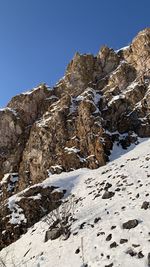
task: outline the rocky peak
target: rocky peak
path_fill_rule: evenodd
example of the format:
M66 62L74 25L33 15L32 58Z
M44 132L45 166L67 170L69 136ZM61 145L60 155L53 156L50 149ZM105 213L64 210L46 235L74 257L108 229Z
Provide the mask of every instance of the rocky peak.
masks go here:
M85 54L81 55L77 52L71 61L68 65L66 70L65 75L57 84L55 88L54 88L57 95L66 95L67 93L73 95L73 96L77 96L81 93L91 84L95 82L95 80L97 73L101 73L101 66L100 64L94 56L90 54Z
M149 114L150 104L150 75L149 71L150 63L150 52L149 47L150 33L150 29L148 28L138 34L133 40L130 46L120 50L116 51L105 46L102 47L97 55L83 54L76 53L74 57L67 67L64 77L53 88L49 89L45 84L39 86L33 90L15 97L10 101L6 109L0 111L0 131L1 135L0 148L0 179L7 173L18 173L19 178L14 192L17 192L31 185L42 181L47 177L48 173L58 173L62 171L68 171L82 167L96 168L103 165L108 161L114 142L120 143L125 147L138 140L138 136L143 137L150 136L150 118Z
M47 188L43 184L46 178L50 175L85 167L93 169L104 165L109 161L109 157L114 144L120 145L125 149L132 143L138 143L138 137L150 137L150 29L148 28L138 34L133 40L131 45L118 51L103 46L100 51L96 56L88 54L81 55L77 52L67 68L64 76L52 89L44 84L40 85L32 90L14 97L10 101L5 109L0 110L0 199L1 203L0 216L1 220L0 227L2 233L0 236L0 249L19 238L21 234L26 232L28 227L36 222L49 211L53 209L52 202L53 198L57 197L59 199L64 196L64 192L59 192L50 186ZM18 216L22 218L17 225L10 221L11 216ZM25 217L21 217L23 212Z
M108 46L104 46L102 47L101 47L100 51L97 56L97 60L98 59L100 63L102 68L103 76L113 71L118 66L120 61L120 57L118 55L114 50L107 47Z
M45 84L41 85L28 92L23 93L12 98L12 100L8 103L7 107L15 111L24 123L26 125L34 124L32 123L37 119L41 112L41 105L43 105L44 100L50 96L50 92Z
M149 70L150 62L150 56L149 58L150 50L150 28L146 28L145 30L139 32L138 34L133 40L130 46L127 47L127 49L122 50L124 59L135 67L137 71L141 73L150 71Z

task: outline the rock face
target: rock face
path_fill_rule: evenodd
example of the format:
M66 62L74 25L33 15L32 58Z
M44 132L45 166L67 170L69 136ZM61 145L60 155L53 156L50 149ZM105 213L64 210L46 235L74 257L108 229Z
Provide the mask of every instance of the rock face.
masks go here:
M43 111L45 107L44 101L50 94L50 93L46 86L40 86L32 91L19 95L13 98L9 103L7 108L0 110L0 169L0 180L4 174L11 172L18 172L19 166L22 156L23 151L27 140L29 136L30 129L35 120L40 116Z
M45 215L54 209L58 207L61 203L61 199L64 195L65 191L59 191L58 188L51 186L46 187L41 184L37 185L38 186L33 186L18 194L11 197L6 201L2 202L0 209L0 249L1 249L15 241L23 234L27 232L27 229L33 225L41 219Z
M49 92L45 92L51 96L44 98L43 105L45 108L39 108L39 115L31 127L29 136L22 152L22 159L18 165L19 178L19 191L27 186L43 180L47 175L47 171L52 173L76 169L82 167L96 168L105 164L108 160L109 155L115 140L121 143L124 148L137 140L136 136L145 137L150 135L149 112L149 94L150 90L149 79L149 50L147 46L142 45L143 53L147 55L145 69L141 63L141 55L139 49L142 41L146 39L149 45L149 28L138 34L130 46L117 52L107 47L102 47L97 56L89 55L81 55L77 52L68 66L65 75ZM8 106L15 109L15 101L13 100ZM125 134L124 138L119 134ZM26 120L29 121L29 114ZM34 100L36 103L36 94ZM33 114L37 114L34 110ZM115 134L116 130L118 134Z
M82 167L95 168L105 165L109 158L114 142L118 142L125 148L131 144L137 142L138 136L142 137L146 137L150 136L150 27L139 33L128 47L115 51L105 46L101 48L96 56L87 54L81 55L77 52L67 68L65 75L53 88L49 88L44 83L31 91L25 93L14 97L8 104L6 108L0 110L0 186L1 193L0 198L2 203L14 194L20 192L26 188L43 181L50 174L59 173L63 171L68 171Z
M131 45L118 51L115 51L105 46L101 48L97 56L76 53L73 59L69 64L66 70L65 76L58 82L54 88L49 89L45 84L41 85L33 90L17 96L12 99L6 108L0 111L0 180L7 173L18 173L19 179L17 188L15 192L19 191L46 178L48 173L58 173L75 169L82 167L96 168L105 164L108 160L114 141L119 141L124 148L137 141L137 136L144 137L150 136L150 82L150 29L148 28L138 34L133 40Z

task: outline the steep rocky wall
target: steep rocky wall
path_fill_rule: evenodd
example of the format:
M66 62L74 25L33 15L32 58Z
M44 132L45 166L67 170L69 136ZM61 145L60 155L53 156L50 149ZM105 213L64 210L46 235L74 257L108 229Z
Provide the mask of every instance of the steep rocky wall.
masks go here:
M47 105L47 102L44 106L44 101L51 93L46 86L42 85L29 92L24 93L20 95L13 97L6 108L0 110L0 180L5 173L12 172L18 172L19 166L24 148L27 140L29 136L30 129L35 120L44 112Z
M44 180L49 173L67 171L81 167L96 168L103 165L108 161L114 141L119 140L124 147L135 141L137 136L143 137L150 136L150 117L149 113L150 105L150 29L148 28L138 34L129 47L116 51L105 46L104 45L96 56L76 53L73 59L69 64L67 68L64 76L54 87L50 89L46 85L42 85L29 92L20 95L13 98L6 109L0 111L0 180L7 173L18 173L19 180L12 193L20 191L28 186ZM121 134L125 134L125 140L121 140Z

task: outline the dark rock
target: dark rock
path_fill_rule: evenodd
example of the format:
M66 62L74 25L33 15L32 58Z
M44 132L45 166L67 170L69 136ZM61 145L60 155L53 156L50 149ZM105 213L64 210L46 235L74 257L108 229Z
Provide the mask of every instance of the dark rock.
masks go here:
M76 249L75 254L79 254L80 253L80 249L78 249L80 248Z
M114 196L116 194L113 192L109 191L105 191L102 197L102 199L108 199Z
M94 196L94 200L95 199L98 197L100 197L100 194L98 193Z
M112 234L110 234L106 237L106 241L110 241L112 238Z
M112 184L111 184L107 182L104 188L104 190L108 190L111 186L112 188Z
M83 229L86 223L87 222L83 222L79 227L79 229Z
M140 244L133 244L131 245L135 248L140 246Z
M33 225L50 212L55 209L61 204L61 200L65 192L59 191L57 187L49 186L44 188L42 183L36 186L30 187L25 191L19 194L19 198L16 197L16 199L11 206L11 210L7 202L2 203L0 210L0 217L1 225L0 225L2 233L0 236L0 249L1 249L15 241L23 234L27 232L27 229ZM15 220L11 222L12 214ZM18 219L18 215L21 216ZM17 208L19 210L19 214L18 212ZM16 213L16 218L15 216Z
M120 239L120 244L123 244L128 242L128 239Z
M119 245L115 242L114 242L110 244L110 248L115 248Z
M113 265L113 263L111 263L107 265L104 266L107 267L112 267Z
M94 222L95 224L99 222L101 219L100 217L96 218L95 217Z
M118 186L115 190L117 192L119 192L121 190Z
M73 234L74 236L78 234L78 232L74 232Z
M138 251L138 258L143 258L144 256L141 250L139 253Z
M55 229L47 230L45 234L45 238L44 242L47 242L49 240L54 240L60 237L62 233L60 229L58 228L53 228Z
M131 248L129 248L126 252L126 254L128 254L133 257L134 256L138 255L137 254L137 252L136 252Z
M105 235L105 232L99 232L98 231L97 236L104 235Z
M143 209L147 210L150 206L150 202L144 201L141 207L141 209Z
M122 224L123 229L130 229L134 228L139 224L138 220L134 219L135 220L130 220Z
M115 226L111 226L111 230L115 229L117 227Z

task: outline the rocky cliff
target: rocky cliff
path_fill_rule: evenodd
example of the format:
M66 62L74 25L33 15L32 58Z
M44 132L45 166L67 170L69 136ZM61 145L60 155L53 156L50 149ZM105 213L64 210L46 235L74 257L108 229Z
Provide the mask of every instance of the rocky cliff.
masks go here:
M93 169L105 165L109 158L114 142L116 142L126 149L130 144L138 142L138 137L146 137L150 136L150 27L138 33L129 46L116 51L105 46L102 47L96 56L88 54L81 55L77 52L67 68L64 77L51 89L45 83L28 92L15 96L8 104L6 108L0 110L0 157L1 203L14 194L45 180L49 174L59 173L63 171L68 171L84 167L92 168Z

